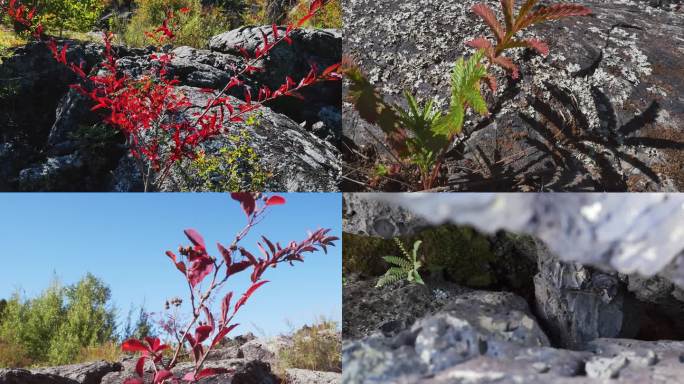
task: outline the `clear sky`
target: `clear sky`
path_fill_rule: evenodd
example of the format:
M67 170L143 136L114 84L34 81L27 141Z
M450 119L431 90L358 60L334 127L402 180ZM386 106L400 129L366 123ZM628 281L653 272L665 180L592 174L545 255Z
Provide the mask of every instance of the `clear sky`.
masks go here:
M131 305L144 305L151 312L162 310L166 298L176 297L186 298L188 289L183 276L175 268L164 252L190 243L182 232L187 228L193 228L202 234L212 255L219 256L215 248L217 240L227 246L247 221L238 203L227 194L140 194L122 193L100 194L0 194L0 238L2 266L0 270L0 298L7 298L18 288L31 298L47 287L55 273L63 284L73 284L89 271L111 287L113 302L117 308L122 322ZM322 252L308 255L305 261L292 267L284 263L264 274L269 283L260 288L240 311L235 321L241 324L233 335L250 331L272 336L313 321L321 315L341 322L341 242L326 254ZM287 204L270 208L270 212L241 244L257 255L256 239L262 234L274 241L304 240L308 231L323 227L332 229L331 234L341 237L341 195L331 193L279 194L287 199ZM228 280L228 288L239 295L249 286L249 273L245 272Z

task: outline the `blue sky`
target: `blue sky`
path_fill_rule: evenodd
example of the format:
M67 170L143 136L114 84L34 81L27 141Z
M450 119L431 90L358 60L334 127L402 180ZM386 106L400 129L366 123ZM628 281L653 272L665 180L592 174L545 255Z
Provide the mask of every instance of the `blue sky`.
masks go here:
M218 256L214 246L217 240L227 246L247 221L239 205L226 194L73 194L23 194L0 194L0 243L2 247L2 267L0 271L0 298L7 298L19 288L30 297L36 295L49 285L55 273L63 284L73 284L89 271L111 287L113 302L123 320L130 306L144 304L149 311L161 310L166 299L173 297L187 298L187 285L164 252L190 243L182 232L187 228L193 228L202 234L212 255ZM235 321L241 324L235 335L249 331L272 336L313 321L321 316L341 321L341 242L327 252L312 254L294 267L284 264L266 272L263 278L272 281L259 289L240 311ZM256 239L263 234L273 241L304 240L307 232L321 227L332 228L331 234L341 237L341 195L329 193L298 194L279 194L287 199L287 204L273 207L260 225L254 228L241 244L257 254ZM249 286L249 272L228 279L228 288L239 295Z

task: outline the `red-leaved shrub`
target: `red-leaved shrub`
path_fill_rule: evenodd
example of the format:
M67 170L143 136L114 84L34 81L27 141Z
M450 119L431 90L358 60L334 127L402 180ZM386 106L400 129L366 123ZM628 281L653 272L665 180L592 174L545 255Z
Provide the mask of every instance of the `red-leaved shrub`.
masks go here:
M262 256L255 256L239 243L263 217L269 207L284 204L285 198L278 196L262 197L249 193L231 193L232 198L240 203L248 222L227 247L217 242L218 258L209 255L204 238L192 228L184 231L191 244L178 249L179 255L169 250L166 254L187 282L192 313L185 325L172 316L163 324L164 330L170 334L176 344L169 359L163 356L162 352L173 348L168 344L163 344L159 338L147 337L143 340L131 339L124 341L122 350L141 354L135 367L138 378L128 378L123 384L143 384L145 362L151 362L154 370L153 383L173 383L188 382L193 383L202 378L232 372L223 368L203 368L206 359L212 349L238 325L231 321L255 291L268 282L261 277L269 267L274 268L280 263L304 262L303 254L321 250L325 252L339 238L328 235L329 229L320 229L310 234L301 242L293 241L284 246L272 242L265 236L261 237L263 241L256 243ZM209 306L212 298L218 293L229 278L251 268L251 285L233 305L233 292L229 292L222 297L220 313L213 312ZM180 379L171 372L178 362L183 351L187 351L194 362L194 368Z
M127 144L142 176L144 189L157 188L163 183L175 163L184 158L194 159L199 144L229 130L229 123L242 122L246 114L259 108L269 101L286 96L301 97L299 91L318 82L340 80L342 76L337 73L339 63L320 71L314 64L307 76L297 81L287 75L281 86L274 91L263 85L255 96L244 84L247 77L261 70L256 64L270 54L272 49L283 41L291 45L291 33L316 14L328 2L323 0L313 0L308 13L295 23L288 25L283 33L273 24L271 38L262 32L263 43L252 55L242 49L245 62L243 68L236 68L229 81L219 92L209 89L205 91L214 95L201 110L188 117L185 112L191 105L189 99L176 88L178 80L170 76L167 67L174 56L159 49L149 56L155 67L143 76L133 78L117 69L117 60L111 44L113 35L107 31L103 33L105 47L102 62L86 74L82 65L67 60L67 43L60 47L54 39L46 37L42 25L34 23L35 9L29 10L15 0L0 0L0 10L4 10L15 22L24 26L34 38L45 40L55 59L67 67L78 76L81 82L70 86L93 101L92 111L106 110L105 122L119 129L126 138ZM178 26L174 21L174 12L169 11L162 25L146 34L158 43L159 47L173 43ZM234 87L244 87L244 101L225 94ZM182 13L189 11L183 8L178 11Z

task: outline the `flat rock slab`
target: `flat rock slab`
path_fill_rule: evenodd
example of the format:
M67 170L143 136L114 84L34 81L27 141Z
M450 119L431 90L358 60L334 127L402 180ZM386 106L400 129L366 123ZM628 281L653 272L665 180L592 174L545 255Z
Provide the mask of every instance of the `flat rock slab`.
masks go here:
M552 53L545 59L522 50L509 54L521 67L521 80L514 82L499 73L499 90L489 101L492 116L485 119L472 116L448 161L448 189L462 191L537 191L541 190L614 191L669 191L682 189L684 182L681 152L684 148L684 101L679 95L684 87L684 63L678 37L684 35L684 15L672 7L653 8L645 2L621 1L586 1L581 3L593 9L592 17L577 17L534 27L523 36L548 40ZM408 90L424 100L433 99L446 110L450 94L449 76L455 59L473 52L463 44L480 35L489 35L487 28L469 9L481 0L450 2L434 0L347 0L345 6L345 53L353 57L387 101L404 105L402 91ZM360 122L355 112L345 107L344 134L361 144L372 144L365 130L381 136L379 129ZM484 1L498 10L499 1ZM565 123L558 127L559 115Z
M286 370L287 383L294 384L337 384L341 383L341 373L316 371L292 368Z

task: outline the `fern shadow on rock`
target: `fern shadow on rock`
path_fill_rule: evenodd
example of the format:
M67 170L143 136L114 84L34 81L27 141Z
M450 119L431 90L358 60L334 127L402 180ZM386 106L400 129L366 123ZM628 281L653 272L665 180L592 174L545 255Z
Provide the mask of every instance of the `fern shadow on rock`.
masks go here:
M662 106L656 101L652 101L646 109L622 125L618 124L618 116L609 98L597 87L591 87L592 100L598 113L599 126L592 127L589 118L581 109L577 98L569 91L547 82L545 85L552 97L548 100L538 97L529 97L528 101L536 116L521 111L516 114L529 131L515 138L525 149L524 154L512 161L502 157L499 148L494 148L488 156L476 144L473 149L477 154L478 164L471 169L452 176L449 183L470 190L521 190L526 191L539 190L562 191L627 191L632 189L630 176L640 173L653 186L660 189L664 182L654 167L653 154L655 150L671 149L684 150L684 142L640 135L640 130L655 123Z

